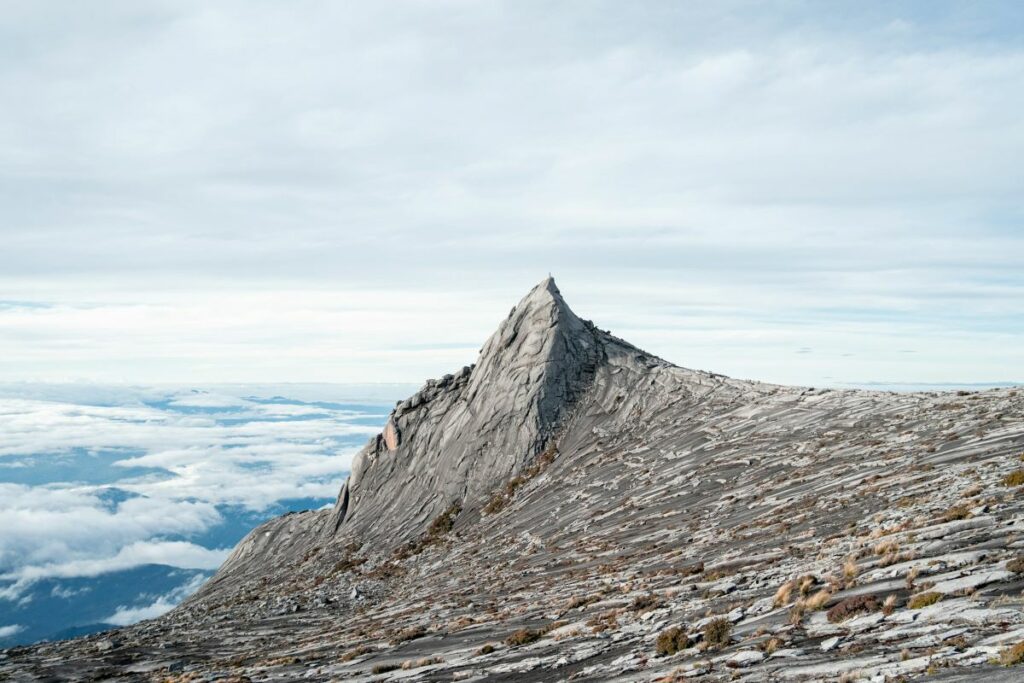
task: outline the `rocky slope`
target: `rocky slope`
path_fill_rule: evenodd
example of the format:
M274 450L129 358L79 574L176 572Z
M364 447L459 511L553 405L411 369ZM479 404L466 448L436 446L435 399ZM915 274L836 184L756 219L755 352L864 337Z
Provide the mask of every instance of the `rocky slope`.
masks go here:
M533 289L486 343L475 365L433 382L395 408L384 431L360 452L334 510L286 515L251 532L204 590L163 618L93 637L8 651L0 656L0 679L17 680L701 680L963 680L1022 681L1024 666L1008 666L1024 636L1024 462L1024 395L1016 390L902 394L779 387L679 368L635 348L573 315L550 278Z

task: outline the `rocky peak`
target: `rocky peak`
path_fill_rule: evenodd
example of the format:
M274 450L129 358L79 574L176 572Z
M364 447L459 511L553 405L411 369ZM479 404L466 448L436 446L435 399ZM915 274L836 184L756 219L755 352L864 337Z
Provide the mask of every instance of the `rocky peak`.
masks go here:
M456 502L466 509L479 507L494 488L523 469L550 442L580 396L587 390L604 355L600 334L590 323L580 320L567 305L551 276L536 285L513 309L482 348L477 364L440 380L428 381L421 390L395 408L384 430L354 458L352 472L335 508L335 530L366 537L400 540L420 532L432 517Z

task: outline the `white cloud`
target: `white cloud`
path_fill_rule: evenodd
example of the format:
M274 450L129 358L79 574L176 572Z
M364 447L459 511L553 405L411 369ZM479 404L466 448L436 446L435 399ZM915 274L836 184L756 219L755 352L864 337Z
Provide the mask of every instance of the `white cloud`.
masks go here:
M15 635L25 629L23 626L15 624L16 625L12 625L0 626L0 639L8 638Z
M133 624L143 620L155 618L169 611L200 587L204 579L202 575L197 575L181 586L166 594L158 597L150 604L137 607L131 607L121 606L110 616L102 620L103 622L121 626Z
M62 399L81 397L83 387L0 386L0 465L19 464L23 467L0 469L0 477L44 477L38 484L0 482L0 581L9 582L0 592L0 598L18 599L29 585L41 579L96 575L151 563L187 568L215 569L229 549L204 549L193 541L227 521L222 513L237 515L224 505L259 511L285 499L333 499L342 485L353 453L378 428L352 423L369 413L337 406L340 389L310 388L305 392L327 402L316 405L254 398L288 393L288 387L262 387L271 391L251 393L249 386L204 391L134 387L121 390L99 387L92 401L71 403ZM20 391L35 398L12 398Z
M42 566L25 567L0 576L4 580L30 581L46 578L90 577L147 564L154 564L186 569L217 569L230 552L230 549L209 549L187 542L155 541L140 541L121 548L115 556L107 558L74 560Z
M795 383L838 379L997 380L1023 360L1009 340L1020 333L1024 247L1016 208L1024 135L1016 114L1024 103L1024 55L1014 30L1022 16L1015 4L949 12L860 5L839 14L804 2L764 11L745 3L646 2L643 13L612 2L546 4L479 2L256 5L238 2L147 7L105 2L55 13L26 6L6 18L0 91L20 105L0 112L0 167L7 187L0 287L13 304L0 307L0 350L7 378L136 381L419 381L466 363L512 302L551 269L581 312L680 363ZM666 299L687 314L650 313L636 298ZM927 350L915 361L898 363L885 345ZM821 351L814 362L791 353L805 344Z

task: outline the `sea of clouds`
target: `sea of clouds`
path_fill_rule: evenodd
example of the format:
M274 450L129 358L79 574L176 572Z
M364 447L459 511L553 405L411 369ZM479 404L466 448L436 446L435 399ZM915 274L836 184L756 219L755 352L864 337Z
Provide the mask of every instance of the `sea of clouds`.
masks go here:
M330 505L345 479L353 453L380 428L394 400L410 392L404 386L352 387L317 385L147 388L17 384L0 387L0 645L66 635L110 625L123 625L164 613L197 589L251 527L278 513Z

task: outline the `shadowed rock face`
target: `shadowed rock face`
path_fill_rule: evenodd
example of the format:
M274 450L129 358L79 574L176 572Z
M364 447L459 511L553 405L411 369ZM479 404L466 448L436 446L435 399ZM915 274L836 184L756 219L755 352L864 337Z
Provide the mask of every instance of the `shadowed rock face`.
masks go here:
M623 680L833 680L859 671L864 680L931 675L928 680L1019 680L1016 670L987 663L1024 637L1023 574L1012 561L1024 552L1024 498L1004 478L1024 464L1024 395L1011 389L956 394L813 390L746 382L677 367L651 356L574 316L549 278L530 291L485 344L476 365L432 382L395 408L383 432L363 447L334 509L288 515L254 529L200 593L166 616L109 634L9 651L0 661L0 679L158 679L180 669L197 680L234 676L260 680ZM938 603L918 608L927 593L938 593Z

